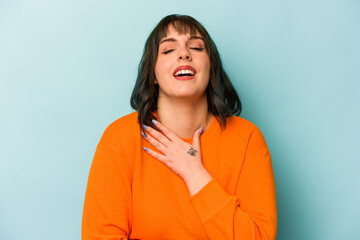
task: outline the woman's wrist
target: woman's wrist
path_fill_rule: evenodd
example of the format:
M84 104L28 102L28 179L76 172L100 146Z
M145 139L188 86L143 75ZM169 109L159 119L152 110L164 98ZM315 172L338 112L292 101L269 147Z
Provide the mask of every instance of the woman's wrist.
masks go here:
M192 176L184 180L187 186L191 196L195 195L198 192L211 181L213 177L212 177L208 171L204 168L205 169L200 170L197 172Z

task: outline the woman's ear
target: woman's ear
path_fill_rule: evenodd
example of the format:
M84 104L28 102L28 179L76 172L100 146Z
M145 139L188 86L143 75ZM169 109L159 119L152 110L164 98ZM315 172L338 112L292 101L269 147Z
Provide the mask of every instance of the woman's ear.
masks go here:
M157 80L155 78L154 83L154 84L158 84Z

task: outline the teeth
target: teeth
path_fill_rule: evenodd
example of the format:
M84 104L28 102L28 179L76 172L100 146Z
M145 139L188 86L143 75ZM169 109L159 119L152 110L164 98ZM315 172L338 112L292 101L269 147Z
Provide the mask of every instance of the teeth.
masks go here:
M194 75L194 72L190 70L181 70L177 72L176 71L175 76L178 76L180 74L189 74Z

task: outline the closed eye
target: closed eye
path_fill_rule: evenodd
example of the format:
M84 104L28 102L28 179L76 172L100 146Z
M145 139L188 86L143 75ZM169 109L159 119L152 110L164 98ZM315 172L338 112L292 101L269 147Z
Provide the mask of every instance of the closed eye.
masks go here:
M173 51L175 49L172 49L162 52L162 54L167 54Z
M198 51L202 51L204 49L202 48L190 48Z

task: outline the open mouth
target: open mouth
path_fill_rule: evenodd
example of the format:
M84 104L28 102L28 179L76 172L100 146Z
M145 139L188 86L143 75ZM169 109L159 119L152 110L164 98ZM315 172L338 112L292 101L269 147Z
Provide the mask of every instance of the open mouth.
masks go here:
M196 72L194 68L188 65L186 66L181 66L177 68L174 72L173 76L178 80L189 80L193 78L196 74Z
M195 76L195 73L191 70L179 70L181 71L177 71L174 75L176 77L182 77Z

